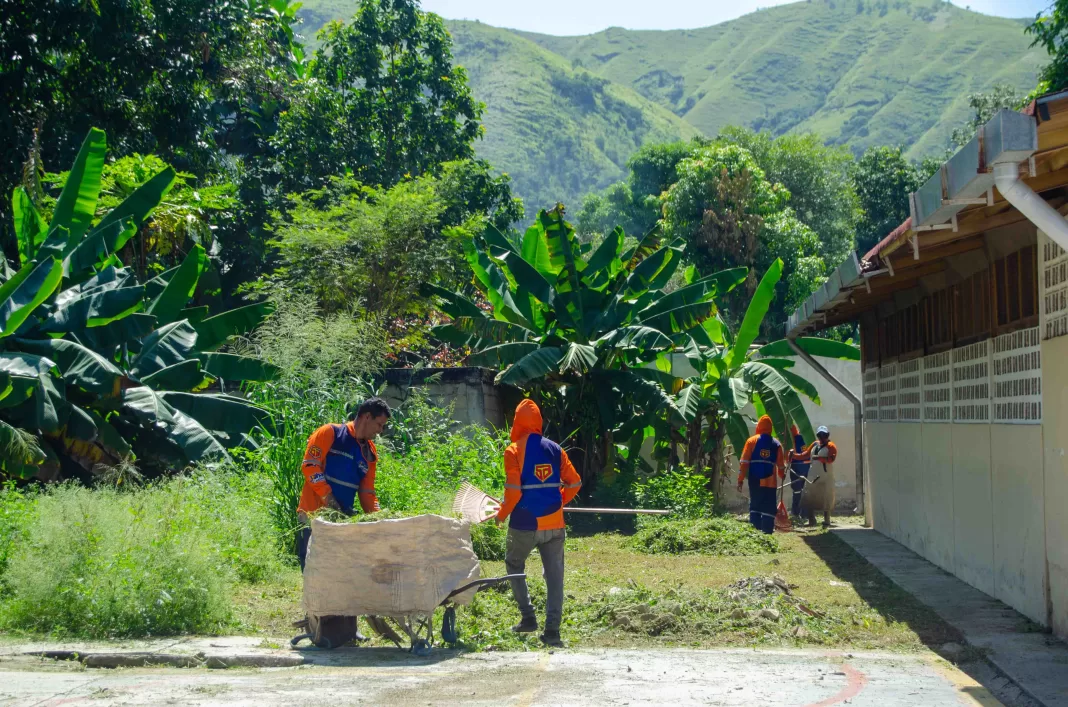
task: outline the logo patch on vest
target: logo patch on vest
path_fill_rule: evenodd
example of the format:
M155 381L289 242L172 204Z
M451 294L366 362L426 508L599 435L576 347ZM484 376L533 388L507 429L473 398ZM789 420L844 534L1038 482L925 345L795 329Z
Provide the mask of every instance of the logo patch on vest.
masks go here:
M762 449L760 452L760 456L765 459L771 458L770 457L770 450L768 449Z
M309 449L308 456L313 459L319 459L322 455L322 451L320 447L316 446L313 446Z
M534 466L534 475L538 480L543 482L552 475L552 468L550 464L539 464Z

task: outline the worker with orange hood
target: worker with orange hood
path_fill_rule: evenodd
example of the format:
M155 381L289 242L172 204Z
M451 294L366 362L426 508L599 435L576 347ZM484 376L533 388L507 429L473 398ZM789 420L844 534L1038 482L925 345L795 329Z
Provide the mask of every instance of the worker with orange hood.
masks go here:
M738 492L742 491L744 481L748 475L750 495L750 521L753 526L766 534L773 534L776 512L776 497L777 479L785 478L785 465L783 447L772 435L772 422L769 416L765 415L758 420L755 435L749 438L745 444L740 459L740 471L737 481Z
M562 617L563 596L565 527L562 508L576 496L581 486L581 480L564 450L557 444L542 436L543 424L540 410L533 401L525 399L517 407L510 436L512 443L505 451L504 458L506 477L504 499L496 518L499 524L510 518L506 547L506 568L509 574L524 574L527 559L535 547L539 550L547 592L545 615L545 629L540 638L547 645L561 646L559 630ZM519 633L535 632L539 627L524 577L511 580L511 586L522 616L521 622L512 629Z

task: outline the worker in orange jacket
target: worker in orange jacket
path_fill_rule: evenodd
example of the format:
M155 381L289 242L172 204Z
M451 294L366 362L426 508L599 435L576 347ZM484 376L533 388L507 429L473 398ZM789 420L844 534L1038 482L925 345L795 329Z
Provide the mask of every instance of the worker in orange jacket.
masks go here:
M537 548L541 556L547 592L545 616L545 629L539 638L548 645L562 646L559 632L562 616L563 597L565 526L562 508L576 496L581 486L581 480L564 450L557 444L542 436L543 424L540 409L528 398L517 406L510 437L512 442L505 451L504 460L506 477L504 499L496 518L498 524L510 519L506 545L506 568L509 574L525 573L525 563L533 549ZM535 632L538 628L535 611L530 599L525 578L511 579L511 586L522 616L521 622L512 629L519 633Z
M782 446L772 435L772 422L769 416L765 415L758 420L755 435L749 438L745 444L740 459L740 470L737 481L737 488L740 493L743 488L743 483L748 476L750 496L750 521L753 526L766 534L773 534L776 512L776 491L778 480L785 477L784 452Z
M374 397L363 402L351 420L345 424L327 424L320 427L309 437L302 465L304 482L297 510L301 527L297 539L297 554L301 569L305 566L308 545L311 534L308 517L323 508L331 508L352 516L358 506L366 514L380 510L375 488L377 454L373 439L383 431L391 415L388 404L380 398Z

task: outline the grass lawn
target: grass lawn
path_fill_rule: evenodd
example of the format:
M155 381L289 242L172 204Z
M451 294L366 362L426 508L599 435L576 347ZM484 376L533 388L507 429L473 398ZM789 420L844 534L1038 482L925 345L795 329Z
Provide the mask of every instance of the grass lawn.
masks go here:
M742 557L695 555L646 555L629 546L627 535L604 532L586 535L573 534L568 538L563 637L571 647L711 646L826 647L909 651L960 639L955 632L913 597L899 589L833 534L821 531L776 534L781 549L776 553ZM301 577L293 568L267 584L243 585L235 602L242 631L276 637L293 635L290 623L300 617ZM463 645L476 650L520 650L537 648L536 638L513 635L508 628L520 618L508 589L478 593L472 605L458 609L458 622ZM535 552L527 567L532 596L541 616L544 599L540 562ZM789 588L788 596L777 586L759 582L734 584L749 577L771 578L777 575ZM483 576L505 575L504 562L482 562Z

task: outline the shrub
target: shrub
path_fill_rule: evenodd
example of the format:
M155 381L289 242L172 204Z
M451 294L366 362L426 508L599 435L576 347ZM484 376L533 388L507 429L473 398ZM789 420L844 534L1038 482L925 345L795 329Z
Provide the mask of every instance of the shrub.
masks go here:
M230 591L237 581L257 581L272 575L280 565L267 507L269 487L262 478L236 476L221 469L159 483L129 493L105 488L91 490L69 484L52 488L36 497L33 513L26 514L2 577L9 593L2 610L3 623L11 628L99 638L217 632L231 621Z
M761 533L750 526L725 516L703 519L658 519L641 518L638 523L638 532L627 542L630 546L648 554L701 554L731 556L755 555L779 552L778 540L772 536Z
M675 518L700 518L706 516L713 510L713 494L705 488L707 480L703 475L695 473L686 466L647 476L640 477L632 484L631 493L636 508L658 508L671 510Z

